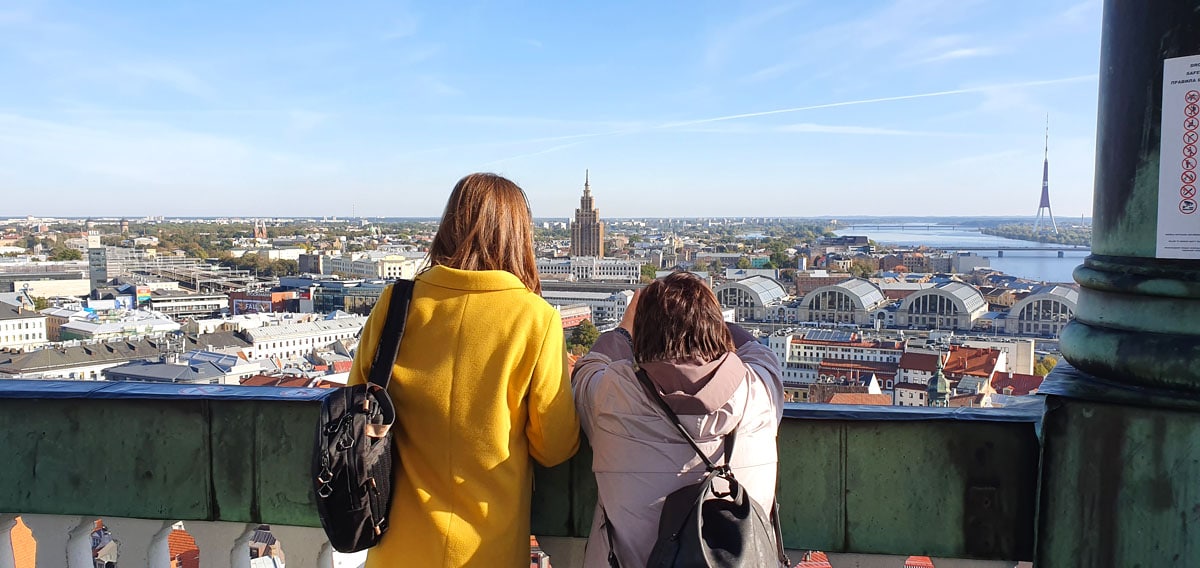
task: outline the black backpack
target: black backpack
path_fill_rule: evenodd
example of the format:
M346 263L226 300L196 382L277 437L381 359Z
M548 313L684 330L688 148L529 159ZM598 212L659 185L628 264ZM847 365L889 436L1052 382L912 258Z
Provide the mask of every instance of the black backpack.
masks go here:
M730 467L736 436L736 429L724 437L724 465L715 465L698 446L643 370L637 370L637 377L652 398L673 422L681 434L705 464L705 474L699 482L678 489L665 498L659 521L658 536L647 562L647 568L690 567L726 567L751 568L789 566L790 562L783 549L779 525L777 500L769 517L738 483ZM619 568L613 541L613 531L605 512L604 521L609 543L609 564L614 568ZM718 477L728 484L727 491L719 491L713 484Z
M343 553L360 551L376 545L388 528L388 514L391 505L394 458L392 427L396 418L395 409L386 389L403 332L413 289L412 280L397 280L393 287L390 303L382 333L366 384L339 388L323 400L320 421L316 431L312 467L318 514L332 548Z

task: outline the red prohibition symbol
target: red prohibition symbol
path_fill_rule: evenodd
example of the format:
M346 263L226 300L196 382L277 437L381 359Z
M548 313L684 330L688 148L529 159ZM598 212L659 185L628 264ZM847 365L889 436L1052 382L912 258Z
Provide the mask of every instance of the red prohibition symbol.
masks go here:
M1181 162L1182 169L1187 170L1192 170L1196 169L1197 165L1197 160L1194 158L1186 158Z
M1200 119L1193 117L1185 119L1184 126L1186 130L1196 130L1200 125Z
M1196 103L1200 102L1200 91L1196 90L1191 90L1186 93L1185 97L1185 101L1189 103Z
M1196 144L1200 139L1200 134L1193 130L1185 131L1183 138L1185 144Z
M1185 184L1193 184L1197 181L1197 176L1196 172L1191 170L1186 170L1181 175L1181 181Z
M1185 185L1180 189L1180 194L1183 199L1190 199L1196 196L1196 187L1192 185Z
M1200 104L1193 103L1187 105L1184 110L1186 117L1196 117L1200 112Z
M1179 209L1183 214L1190 215L1195 213L1197 209L1197 201L1190 199L1183 199L1179 205Z
M1196 145L1192 144L1188 144L1183 147L1183 154L1187 157L1192 157L1196 155L1198 150Z

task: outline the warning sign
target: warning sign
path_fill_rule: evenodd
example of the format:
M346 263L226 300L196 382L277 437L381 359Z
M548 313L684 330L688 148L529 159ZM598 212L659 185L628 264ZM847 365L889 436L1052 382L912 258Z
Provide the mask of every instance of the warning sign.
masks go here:
M1156 257L1160 258L1183 259L1200 259L1200 217L1198 213L1197 184L1198 161L1200 157L1200 89L1196 88L1196 78L1200 73L1200 55L1164 60L1160 149L1160 177Z

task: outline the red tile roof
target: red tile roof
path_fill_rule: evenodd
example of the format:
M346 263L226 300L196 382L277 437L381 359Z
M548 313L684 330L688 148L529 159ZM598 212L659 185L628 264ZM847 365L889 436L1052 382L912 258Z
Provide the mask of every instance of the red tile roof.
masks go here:
M989 377L995 371L1001 352L996 349L990 349L959 346L951 346L948 359L944 365L944 373L947 377L958 378L966 376ZM902 355L898 368L923 371L932 374L936 369L938 355L931 354L911 352L907 352Z
M898 366L903 369L908 369L919 370L931 373L936 369L937 356L933 354L910 352L905 352L901 357Z
M910 556L905 563L905 568L936 568L929 557L921 556Z
M818 369L818 375L835 377L839 378L844 377L851 380L862 379L867 379L871 374L875 374L880 382L888 380L894 380L899 369L895 363L830 359L823 359Z
M1001 394L1009 394L1017 396L1021 396L1035 393L1044 379L1042 376L1013 373L998 372L993 375L991 383L996 393ZM1011 393L1005 391L1007 387L1012 387Z
M891 406L893 403L891 395L881 394L849 393L838 393L833 395L829 402L831 404L873 405L884 406Z
M199 549L193 537L185 531L176 529L171 531L168 536L169 553L172 564L172 568L199 568Z

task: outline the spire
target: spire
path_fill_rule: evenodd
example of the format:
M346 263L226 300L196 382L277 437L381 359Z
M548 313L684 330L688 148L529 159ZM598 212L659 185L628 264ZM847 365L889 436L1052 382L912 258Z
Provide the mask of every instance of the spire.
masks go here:
M944 369L945 361L940 353L937 356L937 361L935 370L928 384L927 391L928 394L927 405L937 407L948 407L951 392L950 383L944 373ZM949 354L946 355L948 360Z
M1046 215L1049 215L1050 224L1055 234L1058 234L1057 224L1054 218L1050 204L1048 185L1048 115L1047 113L1046 124L1044 154L1043 174L1042 189L1040 198L1038 211L1035 219L1034 232L1036 234Z
M585 184L584 191L585 195L590 193L590 173L588 169L585 169Z

